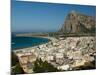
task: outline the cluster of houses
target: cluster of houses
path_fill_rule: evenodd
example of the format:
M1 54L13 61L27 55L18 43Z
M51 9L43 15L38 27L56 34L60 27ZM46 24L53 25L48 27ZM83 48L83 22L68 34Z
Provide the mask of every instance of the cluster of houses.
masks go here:
M33 70L34 62L37 58L41 58L43 62L44 61L47 61L59 69L64 70L70 70L74 67L82 65L84 65L85 62L92 61L96 59L93 56L95 56L95 37L73 37L71 38L72 37L62 40L51 41L45 44L44 44L30 48L26 48L26 49L19 50L15 52L19 59L21 65L23 69L26 73L33 73ZM92 54L92 56L91 56L88 54Z

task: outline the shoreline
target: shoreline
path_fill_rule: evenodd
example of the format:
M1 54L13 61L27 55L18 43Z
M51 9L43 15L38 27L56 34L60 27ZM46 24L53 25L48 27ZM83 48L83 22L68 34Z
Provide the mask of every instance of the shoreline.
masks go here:
M48 37L43 37L31 36L19 36L22 37L28 37L35 38L33 37L39 38L43 38L48 39L48 42L43 42L38 45L31 46L22 48L12 49L10 50L13 51L24 49L27 49L32 48L36 46L37 46L48 43L49 42L54 38Z
M24 68L29 64L22 62L24 61L26 62L31 61L32 63L33 65L33 63L36 59L40 58L44 61L46 61L50 63L55 67L59 69L66 70L66 71L75 69L78 67L76 66L84 66L85 64L85 63L94 61L95 59L96 53L96 49L95 47L96 41L95 37L91 36L93 37L89 36L91 37L86 36L88 37L66 37L68 38L58 40L52 37L51 38L49 37L44 37L46 38L50 38L51 40L50 42L40 45L28 48L21 49L17 50L15 50L15 54L18 56L20 63L21 63L25 64L20 66L24 67L23 70L28 73L32 73L33 72L31 67L31 69L27 67L26 68L25 70ZM27 68L29 70L26 70ZM24 55L24 59L23 57Z
M28 37L46 38L46 39L49 39L49 41L45 43L41 43L42 44L36 45L37 46L25 47L25 48L13 49L11 50L12 52L16 52L16 51L23 51L23 50L32 49L35 47L39 46L39 45L43 45L55 40L56 39L57 40L56 38L55 39L53 37L37 37L37 36L27 36ZM26 36L25 36L26 37Z
M52 41L52 42L59 41L61 40L59 38L59 40L53 37L49 37L39 36L19 36L22 37L32 37L41 38L45 38L50 40L48 42L39 44L39 45L28 47L16 49L11 50L14 51L18 50L18 51L22 49L28 49L36 47L40 45L42 45ZM81 37L92 37L92 36L80 36ZM76 36L76 37L80 37L78 36ZM94 35L93 38L94 37L95 37ZM66 38L68 38L67 36ZM71 35L71 37L72 37L72 36ZM73 38L74 38L74 37L73 36Z

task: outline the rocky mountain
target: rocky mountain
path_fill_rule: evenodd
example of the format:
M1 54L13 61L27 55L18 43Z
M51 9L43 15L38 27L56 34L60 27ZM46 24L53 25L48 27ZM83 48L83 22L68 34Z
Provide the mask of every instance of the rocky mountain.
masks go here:
M67 16L65 20L64 24L60 30L60 32L67 33L91 33L95 32L96 26L96 22L95 17L89 16L75 11L71 11Z

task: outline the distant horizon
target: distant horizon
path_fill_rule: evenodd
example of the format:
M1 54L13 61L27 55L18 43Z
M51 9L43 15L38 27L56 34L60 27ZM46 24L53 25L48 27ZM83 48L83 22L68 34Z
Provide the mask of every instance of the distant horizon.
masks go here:
M12 0L11 11L11 32L14 33L14 32L16 33L18 32L22 33L26 32L24 33L29 32L29 33L34 32L55 32L59 30L63 24L67 15L69 15L67 14L73 10L78 12L82 12L82 13L87 15L90 16L96 17L96 6L81 5L69 4L64 4L52 3L36 2L28 2L20 1Z

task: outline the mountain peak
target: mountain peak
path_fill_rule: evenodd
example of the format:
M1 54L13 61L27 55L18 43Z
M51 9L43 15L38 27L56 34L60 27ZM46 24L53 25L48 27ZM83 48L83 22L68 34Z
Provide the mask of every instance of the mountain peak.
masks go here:
M60 31L63 32L71 33L75 33L86 32L84 33L91 32L96 32L94 31L95 29L95 24L96 26L95 22L95 18L90 16L88 16L82 13L77 12L73 10L68 14L68 15L65 20L64 24L61 29Z

